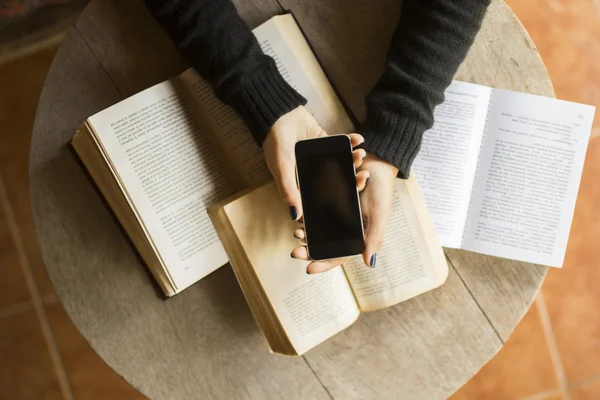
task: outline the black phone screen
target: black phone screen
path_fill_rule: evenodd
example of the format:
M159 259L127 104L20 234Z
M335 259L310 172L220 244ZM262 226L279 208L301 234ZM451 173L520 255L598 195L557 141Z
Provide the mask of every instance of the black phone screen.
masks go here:
M347 256L362 253L364 246L363 229L350 141L344 134L325 138L302 141L296 145L296 159L299 185L301 194L309 256L314 259L323 259Z

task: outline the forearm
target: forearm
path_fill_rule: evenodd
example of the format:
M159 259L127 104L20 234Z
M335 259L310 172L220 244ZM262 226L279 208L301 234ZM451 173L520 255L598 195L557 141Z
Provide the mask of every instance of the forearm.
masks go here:
M396 166L399 170L399 177L408 177L412 162L419 150L423 133L433 125L433 108L443 101L443 94L466 55L478 31L490 0L404 0L401 17L390 46L385 69L380 79L366 99L367 109L367 118L361 129L361 133L365 136L365 149Z
M263 53L256 39L247 25L241 18L231 0L144 0L148 9L170 37L178 49L191 63L199 74L209 82L220 99L234 108L246 122L258 143L262 144L264 137L272 125L280 116L304 103L305 99L286 83L277 70L274 61Z

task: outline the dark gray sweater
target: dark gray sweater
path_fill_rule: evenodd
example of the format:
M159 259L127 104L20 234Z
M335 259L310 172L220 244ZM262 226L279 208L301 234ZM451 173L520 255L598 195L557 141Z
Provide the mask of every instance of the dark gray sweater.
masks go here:
M433 125L433 108L443 101L443 94L471 45L483 18L490 0L404 0L400 19L392 40L383 74L366 99L367 119L358 131L365 136L365 149L398 167L400 177L407 177L413 160L419 149L423 133ZM230 0L145 0L147 7L166 31L182 54L187 57L199 74L209 81L220 99L234 108L246 122L259 145L278 118L287 112L306 103L305 99L286 83L277 70L274 61L268 56L264 55L250 29L240 17Z

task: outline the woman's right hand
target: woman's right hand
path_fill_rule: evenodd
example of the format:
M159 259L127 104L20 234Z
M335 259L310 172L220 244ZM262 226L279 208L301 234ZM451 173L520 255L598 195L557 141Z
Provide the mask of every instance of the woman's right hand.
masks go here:
M299 189L296 180L295 145L297 141L325 136L328 135L308 111L304 107L300 106L279 118L268 133L263 143L263 149L268 169L274 177L282 198L289 209L290 217L294 220L300 219L303 213ZM358 169L366 155L365 149L355 149L353 153L354 166ZM353 133L349 135L353 148L364 142L363 136ZM357 182L365 182L369 176L368 170L357 173Z

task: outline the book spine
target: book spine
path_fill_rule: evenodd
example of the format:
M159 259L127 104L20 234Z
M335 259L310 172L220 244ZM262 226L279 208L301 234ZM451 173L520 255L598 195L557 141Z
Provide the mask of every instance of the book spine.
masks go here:
M484 142L485 136L487 131L489 112L490 114L491 105L493 97L493 91L492 91L489 99L485 117L485 121L478 153L477 161L475 171L471 188L469 196L469 202L467 210L466 218L461 239L460 245L461 249L465 240L465 235L466 235L468 219L471 212L472 204L473 200L473 193L475 186L475 181L479 173L479 169L481 158L481 153Z

